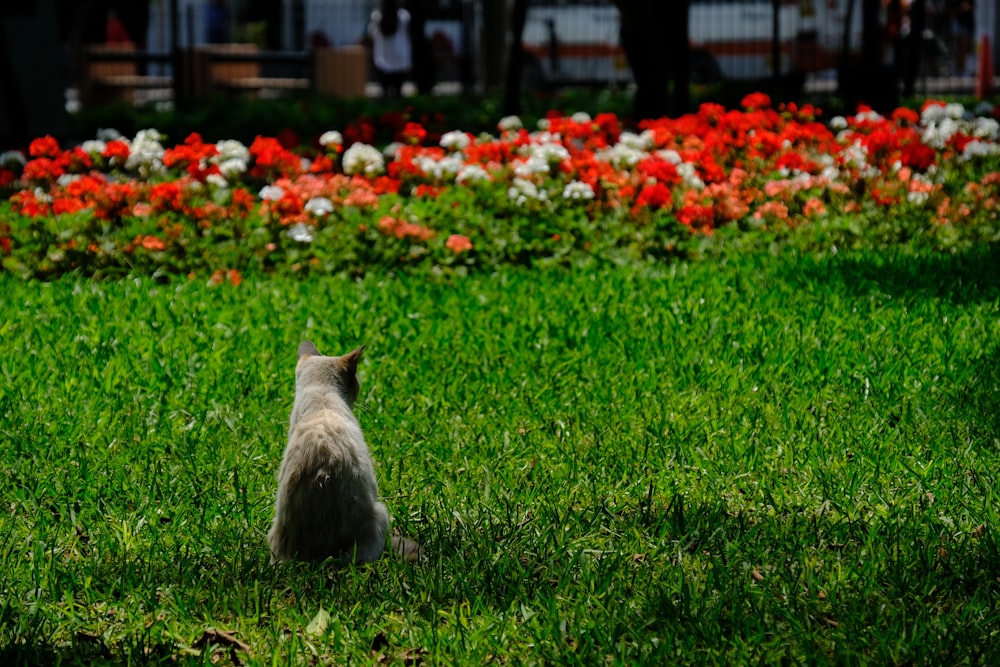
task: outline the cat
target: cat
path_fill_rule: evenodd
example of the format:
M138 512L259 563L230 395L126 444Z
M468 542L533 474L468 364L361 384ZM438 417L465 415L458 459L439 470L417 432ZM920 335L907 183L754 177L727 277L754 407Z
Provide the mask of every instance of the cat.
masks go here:
M268 537L272 562L297 560L318 561L330 558L342 564L372 562L382 555L390 522L386 507L379 499L374 467L360 426L352 411L359 392L357 367L364 345L340 357L322 356L311 342L305 341L299 346L294 403L290 418L288 441L280 467L274 519ZM392 550L409 561L406 547L393 538Z

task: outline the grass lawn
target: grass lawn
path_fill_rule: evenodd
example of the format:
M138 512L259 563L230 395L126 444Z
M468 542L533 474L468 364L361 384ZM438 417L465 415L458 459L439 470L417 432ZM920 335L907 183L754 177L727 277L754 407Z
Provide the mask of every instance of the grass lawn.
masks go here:
M294 280L248 276L237 286L196 281L24 282L0 273L0 558L0 662L255 664L742 664L753 663L996 664L1000 656L1000 251L990 246L957 254L894 250L807 254L790 250L663 266L541 270L507 269L448 281L412 276ZM338 571L319 565L270 566L265 542L292 398L295 350L304 337L331 355L365 344L358 412L395 527L426 545L426 561L416 566L393 561Z

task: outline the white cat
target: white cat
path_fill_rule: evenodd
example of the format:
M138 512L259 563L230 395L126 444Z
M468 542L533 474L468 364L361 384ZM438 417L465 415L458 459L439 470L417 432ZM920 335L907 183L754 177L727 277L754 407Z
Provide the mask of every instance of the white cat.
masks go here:
M312 342L305 341L299 346L294 406L291 413L289 436L280 469L274 520L268 536L272 561L337 559L343 564L368 562L378 559L383 552L389 525L389 517L385 505L379 501L377 483L372 462L360 427L352 411L359 392L356 370L364 346L340 357L321 356Z

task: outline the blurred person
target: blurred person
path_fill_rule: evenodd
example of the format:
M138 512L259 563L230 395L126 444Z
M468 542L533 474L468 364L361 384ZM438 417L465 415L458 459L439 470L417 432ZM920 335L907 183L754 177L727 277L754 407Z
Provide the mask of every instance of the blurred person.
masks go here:
M211 0L206 6L207 43L218 44L228 42L229 13L226 5L225 0Z
M967 76L967 62L972 51L974 26L973 5L969 0L955 0L951 6L951 15L952 21L951 26L954 49L954 56L953 73L957 76Z
M401 95L403 83L409 78L412 68L412 46L410 36L410 13L405 9L400 7L397 0L381 0L380 7L372 11L367 36L371 48L372 59L377 76L386 97L397 97Z

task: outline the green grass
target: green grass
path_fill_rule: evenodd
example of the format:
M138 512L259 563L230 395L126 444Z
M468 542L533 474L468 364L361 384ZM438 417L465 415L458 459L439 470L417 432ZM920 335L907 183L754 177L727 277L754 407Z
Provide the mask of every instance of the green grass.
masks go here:
M416 664L739 664L756 663L989 664L1000 657L1000 250L989 246L956 254L895 250L818 254L760 252L659 268L513 269L448 281L412 276L294 280L250 276L238 287L193 281L25 282L0 274L0 559L0 662L67 663ZM395 526L426 546L428 558L417 567L393 561L338 571L319 565L270 566L265 542L292 396L295 349L304 337L331 355L365 342L358 413ZM206 630L232 631L249 652Z

